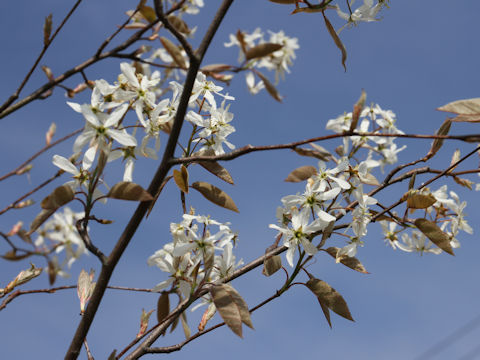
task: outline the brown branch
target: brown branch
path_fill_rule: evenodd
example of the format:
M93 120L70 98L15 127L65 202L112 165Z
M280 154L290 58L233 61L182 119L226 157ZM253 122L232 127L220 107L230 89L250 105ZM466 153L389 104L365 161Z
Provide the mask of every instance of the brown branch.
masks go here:
M17 290L13 292L4 300L0 306L0 311L4 309L7 305L9 303L19 296L28 294L45 293L50 294L60 290L75 289L77 288L77 285L70 285L66 286L62 286L48 289L22 290ZM144 292L148 292L152 293L153 291L150 289L140 288L136 288L120 286L109 286L106 288L110 289L127 291Z
M431 179L427 181L417 188L417 190L421 190L423 188L427 186L441 177L447 174L459 164L474 154L479 150L480 150L480 146L478 146L472 151L451 165L446 169L436 176ZM387 208L377 214L373 217L372 216L372 221L374 221L382 215L391 210L405 201L401 199L396 202ZM393 183L393 181L386 184L383 185L385 186ZM412 175L409 176L413 176L413 173Z
M11 209L16 208L14 207L29 196L41 189L57 178L62 175L63 171L59 170L55 175L50 178L46 180L30 191L23 195L22 196L0 211L0 215L1 215Z
M87 249L97 257L103 265L107 261L107 257L93 244L86 228L87 220L84 218L82 219L77 220L76 224L76 228L83 242Z
M164 14L161 0L154 0L154 4L155 12L158 18L167 30L169 30L174 37L179 41L186 53L190 60L195 57L194 51L189 43L183 35L173 26L171 24L166 15Z
M63 27L68 20L80 4L82 0L77 0L77 1L69 12L63 20L57 29L46 44L45 43L41 52L35 61L34 64L29 71L18 88L0 108L0 118L2 117L1 115L4 110L11 105L14 101L18 99L20 93L23 89L46 52L50 45L56 37Z
M29 164L35 159L42 154L51 148L68 139L74 136L79 133L84 129L82 128L78 129L71 133L63 137L48 145L47 145L28 159L25 161L15 169L4 175L0 177L0 181L2 181L9 177L14 175L16 174Z
M90 301L81 319L66 355L64 359L76 359L79 355L82 344L92 323L112 274L120 258L131 240L147 211L149 207L150 202L141 202L126 227L104 265L103 265ZM156 194L171 167L170 161L173 156L177 141L181 130L188 105L189 100L201 62L216 31L233 0L224 0L205 35L195 56L190 61L190 67L188 71L177 111L172 128L165 150L162 160L154 176L148 189L149 194Z
M154 22L139 30L128 39L113 49L109 51L91 57L82 63L68 70L53 80L45 84L21 100L7 107L0 112L0 119L1 119L37 99L46 91L47 91L74 75L81 72L88 67L100 61L113 56L115 54L125 49L140 39L143 34L154 26L156 23Z
M190 337L184 341L178 344L172 346L147 348L145 353L170 353L181 350L183 347L192 341L212 331L225 325L225 321L215 325L207 329L198 332ZM252 313L265 305L275 299L281 296L281 292L277 291L277 292L248 311Z
M171 160L171 165L182 164L201 161L225 161L232 160L240 156L253 152L286 149L295 149L296 147L310 143L345 137L358 136L394 137L403 138L426 139L438 139L455 140L467 142L473 142L472 139L480 139L480 135L434 135L412 134L386 134L368 133L347 132L340 134L335 134L312 138L304 140L283 144L258 146L248 145L228 153L214 156L194 156L182 158L176 158Z

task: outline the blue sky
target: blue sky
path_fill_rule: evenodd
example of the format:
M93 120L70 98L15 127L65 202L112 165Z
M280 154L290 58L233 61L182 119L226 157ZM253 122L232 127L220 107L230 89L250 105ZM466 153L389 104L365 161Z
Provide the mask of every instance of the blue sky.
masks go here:
M475 2L427 1L390 1L390 8L382 11L380 21L342 30L341 37L348 51L347 72L342 69L339 52L329 37L320 14L289 15L293 7L277 5L265 0L244 0L235 2L215 38L204 63L236 63L237 50L223 48L228 36L240 29L250 32L259 27L299 38L300 48L290 74L277 87L285 98L280 105L263 92L254 97L247 92L243 76L238 76L226 90L236 98L231 106L237 131L229 138L237 146L283 143L328 134L325 125L328 120L350 110L364 88L368 95L367 103L373 102L396 112L398 127L406 133L433 133L447 116L434 109L453 100L478 97L478 61L480 50L477 44L479 4ZM315 298L304 287L298 286L252 315L255 331L247 330L241 340L224 327L193 342L172 357L184 359L226 356L232 360L249 358L306 359L321 357L333 359L413 359L479 315L478 302L480 295L478 252L479 193L465 191L450 180L447 185L468 201L467 219L475 231L473 236L463 233L455 258L445 254L420 256L392 250L385 246L378 225L372 224L358 256L371 274L363 275L336 264L329 258L320 255L308 271L328 282L344 296L356 321L352 323L332 314L333 330L328 327ZM219 182L209 174L198 170L191 173L192 179L212 182L229 193L241 211L235 214L209 204L194 194L189 201L200 213L208 213L220 221L230 221L239 235L237 255L247 262L257 257L272 243L275 233L267 225L275 222L275 210L282 196L303 191L303 185L282 182L289 172L300 165L316 165L315 161L294 155L289 150L249 155L225 164L235 180L235 187ZM56 294L25 295L11 303L0 313L2 354L5 358L28 359L34 354L41 358L62 359L79 321L76 291L64 291ZM0 3L0 40L2 47L0 100L10 95L41 49L43 18L52 12L55 25L74 2L40 1L4 2ZM52 121L57 123L58 137L83 125L83 118L68 108L63 91L56 89L53 96L44 101L37 101L1 121L1 174L10 170L43 145L45 132ZM124 12L136 6L135 1L85 1L42 61L58 74L89 57L96 48L124 19ZM170 183L152 215L141 226L114 274L111 284L151 288L164 278L159 269L147 267L146 259L170 239L168 223L180 221L181 213L177 189ZM141 309L155 309L157 295L128 293L111 290L107 293L88 337L95 358L104 359L114 348L121 349L136 335ZM1 208L56 171L50 160L53 154L71 155L71 141L37 159L30 177L11 178L1 184ZM232 283L251 307L271 295L284 281L281 273L266 279L258 269ZM112 201L100 214L116 220L108 229L92 225L92 233L100 247L111 249L135 205ZM435 359L459 359L473 351L478 344L479 326L436 355ZM119 72L119 61L108 60L86 71L91 79L103 78L113 83ZM464 155L476 145L448 142L429 166L440 169L448 166L453 151L459 147ZM21 218L27 225L39 210L38 205L23 212L10 212L0 217L0 231L6 231ZM409 147L399 155L400 162L408 162L427 152L431 141L396 141ZM198 23L196 45L220 1L209 0L200 15L186 18L192 24ZM80 269L99 268L94 256L88 256L71 266L72 279L59 279L57 285L75 284ZM29 263L0 263L2 287ZM154 166L152 160L137 165L134 180L147 187ZM394 202L409 186L403 183L380 197L385 203ZM454 124L451 134L479 133L475 124ZM43 73L37 70L23 95L35 89L45 81ZM181 331L157 341L158 346L175 344L183 339ZM48 288L46 275L24 288ZM192 329L196 327L201 311L188 315ZM329 16L337 29L343 24L333 11ZM320 145L332 150L340 143L329 141ZM81 103L89 100L86 92L74 100ZM68 87L76 85L81 79L76 77L67 82ZM36 266L44 266L41 259L34 259ZM473 159L468 165L474 168L479 160ZM39 202L46 191L33 197ZM7 251L6 244L0 244L1 252ZM439 182L431 187L436 190L444 182Z

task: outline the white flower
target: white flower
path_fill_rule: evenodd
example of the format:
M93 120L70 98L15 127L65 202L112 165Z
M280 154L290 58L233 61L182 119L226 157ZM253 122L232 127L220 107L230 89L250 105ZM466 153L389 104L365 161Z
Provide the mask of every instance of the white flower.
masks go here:
M270 224L269 227L277 230L284 235L284 245L288 247L286 257L289 264L293 267L293 257L297 247L301 244L308 255L315 255L318 250L311 242L309 236L314 233L322 230L329 224L318 218L309 224L310 214L306 211L298 212L295 208L292 212L292 216L291 220L292 228L288 228L285 224L281 227L274 224Z
M400 242L396 245L399 249L407 252L418 252L422 254L426 252L437 254L439 254L443 251L439 248L434 246L432 242L426 239L425 235L423 233L413 230L411 236L405 233L401 237L403 242L404 243Z
M317 174L312 177L314 182L313 187L314 191L319 192L324 192L329 181L329 180L334 182L342 189L346 190L350 189L351 185L346 181L341 178L334 176L348 169L349 164L348 159L344 158L334 169L326 170L326 165L324 161L319 161L319 170Z
M123 117L128 109L128 104L124 104L115 109L111 114L99 113L95 113L89 109L85 109L82 113L87 121L85 129L76 139L74 145L74 153L78 153L86 144L90 145L84 156L82 168L90 168L94 160L97 150L102 149L107 149L106 144L110 141L110 137L125 146L136 146L137 144L136 139L125 131L112 128L117 126L119 122Z
M381 9L382 5L379 3L373 5L373 0L364 0L364 4L358 8L350 15L341 11L338 5L336 7L338 16L345 20L349 22L355 23L362 22L370 22L379 20L375 17ZM351 6L354 1L351 1Z

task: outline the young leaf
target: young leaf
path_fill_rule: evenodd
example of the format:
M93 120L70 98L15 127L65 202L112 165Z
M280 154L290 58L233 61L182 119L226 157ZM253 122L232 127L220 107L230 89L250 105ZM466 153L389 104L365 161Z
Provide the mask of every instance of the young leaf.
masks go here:
M14 249L7 252L3 255L1 255L2 258L6 260L13 261L17 261L22 260L34 254L32 253L26 253L21 255L17 255L16 253L17 251L18 250Z
M31 266L29 269L21 271L12 281L7 284L7 285L0 294L2 296L10 292L16 287L25 283L40 275L43 269L41 268L36 268L34 264L31 264Z
M142 309L140 325L139 331L136 336L137 339L143 336L145 333L148 327L149 319L154 310L150 310L149 312L145 312L145 311L146 310Z
M139 7L139 11L140 13L144 18L146 20L150 23L155 22L157 18L155 11L152 7L145 5L140 5Z
M449 254L454 255L449 236L440 229L435 223L423 218L415 219L415 226L428 238L436 245L443 250Z
M352 120L349 131L353 131L356 129L360 115L365 105L366 99L366 93L364 89L362 89L361 95L358 101L357 102L354 106L352 116Z
M40 227L51 215L55 213L56 209L51 209L53 210L43 210L35 217L30 226L30 229L27 234L30 235Z
M229 172L222 166L218 162L206 161L199 161L198 164L211 173L226 182L233 185L234 183L232 178ZM192 156L214 156L215 154L213 149L206 149L192 154Z
M167 292L162 292L158 300L157 305L157 319L158 323L160 323L167 317L170 312L170 307L169 296Z
M160 40L165 49L172 57L174 61L180 68L185 69L186 69L186 64L182 54L178 47L165 37L160 37Z
M168 18L168 20L173 27L179 32L187 35L191 32L186 23L180 18L174 15L169 15Z
M308 179L312 176L316 174L317 172L316 168L312 166L302 166L292 171L287 177L284 181L289 182L300 182Z
M444 140L442 139L435 139L432 143L432 145L427 155L427 159L432 157L439 151L443 144ZM444 136L447 135L450 129L452 121L451 120L447 118L440 127L436 134Z
M52 193L42 200L41 205L42 209L47 210L55 210L66 204L71 201L74 197L74 192L69 185L63 185L56 188Z
M273 98L279 102L282 102L282 97L278 92L275 87L263 74L258 71L255 71L255 72L260 78L263 82L267 91Z
M447 112L454 113L458 115L451 121L462 122L480 122L480 98L473 98L471 99L467 99L455 101L447 104L441 107L437 108L437 110Z
M187 193L188 193L188 191L189 185L188 187L189 180L188 182L189 176L188 171L184 165L181 166L181 171L179 171L175 169L173 171L173 177L176 184L182 192Z
M456 183L464 187L466 187L470 190L474 189L472 187L472 185L476 184L472 181L467 179L464 179L462 178L455 176L453 178Z
M228 195L223 191L215 186L205 182L194 182L191 187L198 191L207 199L215 204L230 210L237 212L239 212L234 202L229 195Z
M106 196L109 198L124 200L137 201L150 201L154 198L144 189L139 185L135 183L129 182L123 182L123 181L114 185L111 189Z
M278 255L273 255L275 256L267 257L264 261L262 273L262 274L268 277L272 275L280 269L282 268L282 264L281 257Z
M437 201L435 197L433 195L429 194L422 194L410 191L409 193L408 191L407 203L407 207L413 209L425 209L431 206Z
M347 305L345 301L341 295L333 288L327 283L319 279L312 278L305 283L309 289L317 296L320 302L339 315L349 320L354 321L351 315Z
M317 149L314 150L297 147L292 150L294 151L298 154L302 156L313 157L319 159L323 161L328 161L332 159L332 155L327 151L321 151Z
M266 56L267 56L279 50L283 47L283 45L274 43L263 43L258 45L257 45L252 48L248 49L246 53L246 60L250 60L256 58L260 58Z
M191 335L191 331L189 326L188 325L185 311L180 314L180 318L185 337L187 340L189 339Z
M330 247L325 250L330 256L331 256L336 259L336 262L339 262L355 271L366 274L370 274L369 273L364 266L356 257L352 257L345 255L338 257L337 258L337 254L340 249L341 248L334 247Z
M328 324L329 324L330 328L332 328L330 313L329 308L324 304L322 302L320 299L320 298L317 297L317 299L321 307L323 313L326 319Z
M324 13L323 15L325 22L325 24L331 36L334 41L336 46L340 49L342 56L342 64L346 72L346 67L345 63L347 58L347 54L346 49L332 25Z
M44 42L44 46L47 46L50 42L50 37L52 29L52 14L49 14L45 19L44 25L43 28Z
M228 291L223 283L223 285L213 285L210 289L210 293L218 312L226 324L237 336L242 337L242 317L239 309L235 301Z
M241 319L242 322L246 325L252 329L253 329L253 325L251 321L250 313L247 305L243 298L240 295L231 285L227 284L222 284L223 288L226 289L229 294L238 308L240 313Z

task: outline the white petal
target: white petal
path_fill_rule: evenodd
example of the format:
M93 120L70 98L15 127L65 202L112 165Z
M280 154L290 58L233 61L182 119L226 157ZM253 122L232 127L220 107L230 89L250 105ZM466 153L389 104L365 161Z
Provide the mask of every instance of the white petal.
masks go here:
M135 138L124 130L107 129L106 134L114 139L121 144L125 146L137 146L137 142Z
M108 117L104 123L104 127L108 128L109 127L116 125L123 116L128 108L129 104L123 104L112 112Z
M134 68L129 64L124 62L120 64L120 67L123 74L127 80L130 84L131 85L137 88L141 87L136 76Z
M52 161L54 165L67 172L73 175L78 175L79 171L69 160L59 155L54 155Z

